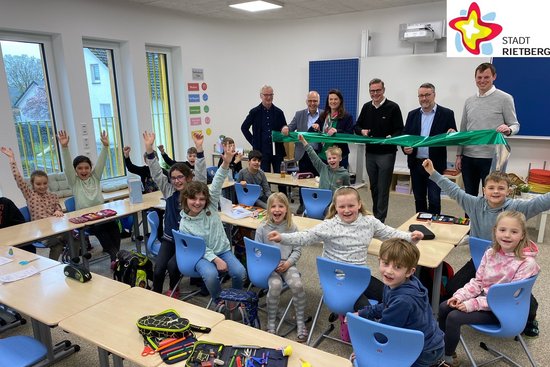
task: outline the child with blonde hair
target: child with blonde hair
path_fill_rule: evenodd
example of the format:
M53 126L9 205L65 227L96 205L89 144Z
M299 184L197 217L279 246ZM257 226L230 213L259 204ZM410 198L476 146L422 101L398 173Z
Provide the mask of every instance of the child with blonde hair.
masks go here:
M256 231L255 240L259 242L275 245L281 249L281 260L278 266L268 279L269 288L267 296L267 331L275 334L276 320L280 296L283 286L284 281L288 285L292 292L296 315L297 331L297 341L302 343L307 341L308 332L305 326L305 319L304 314L306 302L306 297L300 273L296 267L296 263L301 255L301 246L292 247L282 246L268 239L268 234L273 231L277 231L283 233L292 233L297 231L297 227L292 220L292 214L290 210L287 196L283 193L278 192L270 195L267 202L267 215L265 221L261 223Z
M54 216L57 217L63 217L63 212L58 199L57 195L48 191L48 176L45 171L36 170L31 173L30 181L30 185L26 183L17 166L14 153L11 148L1 147L0 149L9 159L11 169L13 176L27 203L30 215L31 221ZM58 260L63 250L65 243L63 236L58 236L43 240L44 245L50 249L49 258L54 260Z

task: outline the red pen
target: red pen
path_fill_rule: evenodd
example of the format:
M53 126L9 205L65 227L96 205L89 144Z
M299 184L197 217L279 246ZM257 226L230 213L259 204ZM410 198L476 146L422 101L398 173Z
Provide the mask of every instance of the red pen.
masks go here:
M242 357L238 356L237 355L236 360L237 367L243 367L242 365L241 358Z

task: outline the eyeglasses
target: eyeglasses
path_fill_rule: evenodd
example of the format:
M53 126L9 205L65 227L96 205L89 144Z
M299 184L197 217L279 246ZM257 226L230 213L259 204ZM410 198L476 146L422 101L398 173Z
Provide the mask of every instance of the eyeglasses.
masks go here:
M273 97L274 95L273 93L269 94L262 93L261 95L264 97L268 98L269 97Z
M382 93L383 91L383 89L372 89L368 91L371 93L369 94L375 94Z
M428 93L424 94L419 94L418 96L419 100L421 98L426 98L430 97L433 93Z
M170 179L172 182L181 181L179 182L184 181L186 180L186 177L183 175L179 175L177 176L172 176Z

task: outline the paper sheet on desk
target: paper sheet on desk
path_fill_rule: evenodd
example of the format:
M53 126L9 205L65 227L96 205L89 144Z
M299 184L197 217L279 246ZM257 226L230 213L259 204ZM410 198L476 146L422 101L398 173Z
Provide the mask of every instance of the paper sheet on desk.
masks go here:
M233 207L231 200L229 200L223 197L220 197L220 204L222 213L223 213L234 219L241 219L247 217L252 216L252 212L251 211L241 207L237 206L238 207Z
M0 282L5 283L17 281L34 275L40 272L35 268L31 266L22 270L7 274L1 275L0 278Z
M3 257L0 256L0 266L3 265L7 264L13 261L13 260L9 258Z

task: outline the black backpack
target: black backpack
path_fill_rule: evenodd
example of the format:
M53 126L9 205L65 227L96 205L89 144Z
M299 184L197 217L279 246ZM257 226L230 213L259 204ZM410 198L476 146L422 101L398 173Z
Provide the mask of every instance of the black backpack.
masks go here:
M134 251L120 250L117 254L117 256L113 278L114 279L129 285L132 287L137 286L148 289L151 289L151 284L153 277L153 265L150 259L146 256L140 253Z

